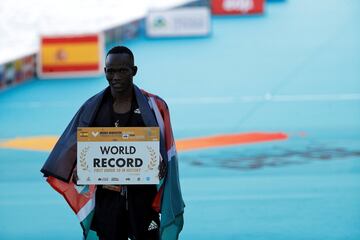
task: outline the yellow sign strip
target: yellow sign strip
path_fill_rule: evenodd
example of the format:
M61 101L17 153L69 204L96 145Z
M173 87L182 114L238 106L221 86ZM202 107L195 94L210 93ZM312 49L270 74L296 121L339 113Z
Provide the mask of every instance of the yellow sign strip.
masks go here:
M92 127L90 128L78 128L77 135L77 140L81 142L107 142L116 141L125 142L146 141L160 141L160 133L158 127L118 127L96 128Z

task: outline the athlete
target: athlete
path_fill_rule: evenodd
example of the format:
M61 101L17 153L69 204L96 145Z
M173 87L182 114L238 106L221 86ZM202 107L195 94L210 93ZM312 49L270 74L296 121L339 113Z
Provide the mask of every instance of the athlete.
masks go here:
M137 72L137 68L134 63L134 56L130 49L123 46L118 46L113 48L107 53L104 70L109 87L91 98L82 106L65 131L54 148L42 170L51 185L64 196L73 209L77 208L71 205L75 196L69 196L70 191L61 191L59 185L68 184L75 189L77 187L70 182L77 180L76 167L76 127L152 127L157 126L161 128L160 152L161 158L159 176L161 180L160 185L97 185L94 191L85 195L86 191L78 193L95 202L89 221L82 221L85 238L90 230L95 231L97 236L101 240L121 240L134 239L138 240L177 239L183 225L183 215L184 205L181 193L178 174L177 157L167 105L161 98L139 89L132 81Z

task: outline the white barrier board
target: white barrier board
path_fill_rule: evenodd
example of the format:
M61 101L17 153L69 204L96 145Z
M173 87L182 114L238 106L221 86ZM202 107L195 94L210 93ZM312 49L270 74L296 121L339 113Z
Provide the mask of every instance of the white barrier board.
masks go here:
M209 35L211 27L211 19L210 10L206 7L187 7L185 8L179 8L171 10L157 11L150 11L146 19L146 28L147 36L152 37L183 37L200 36L204 36Z

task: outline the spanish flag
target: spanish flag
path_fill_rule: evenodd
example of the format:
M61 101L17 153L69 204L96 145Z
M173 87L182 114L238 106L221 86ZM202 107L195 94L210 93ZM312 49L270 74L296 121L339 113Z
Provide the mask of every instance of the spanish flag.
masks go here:
M38 58L38 72L40 77L66 77L98 75L102 71L103 48L103 39L101 34L93 34L89 35L55 36L42 36L41 41L40 52Z

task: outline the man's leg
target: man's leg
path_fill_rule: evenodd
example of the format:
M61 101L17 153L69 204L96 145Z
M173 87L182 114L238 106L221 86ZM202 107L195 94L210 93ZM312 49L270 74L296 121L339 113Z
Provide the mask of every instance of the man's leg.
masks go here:
M152 185L142 185L138 186L128 186L128 206L129 228L131 239L142 240L160 240L159 233L160 224L159 213L155 211L152 207L152 203L155 196L157 192L156 186Z
M96 192L95 200L95 209L93 221L91 227L91 229L95 230L100 240L128 240L128 228L127 219L128 219L125 202L125 197L120 194L120 192L104 189L99 186Z

